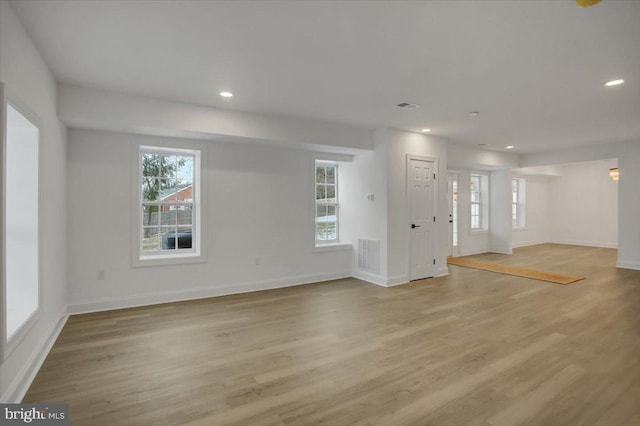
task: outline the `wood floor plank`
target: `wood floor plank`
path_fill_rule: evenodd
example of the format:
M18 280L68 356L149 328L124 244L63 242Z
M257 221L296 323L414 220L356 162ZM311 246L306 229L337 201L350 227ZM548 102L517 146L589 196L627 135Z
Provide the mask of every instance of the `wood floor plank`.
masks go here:
M543 410L546 405L560 394L567 387L574 382L578 380L586 374L586 370L580 367L574 365L570 365L544 383L512 404L504 410L493 416L488 419L488 423L494 426L515 426L523 424L539 412Z

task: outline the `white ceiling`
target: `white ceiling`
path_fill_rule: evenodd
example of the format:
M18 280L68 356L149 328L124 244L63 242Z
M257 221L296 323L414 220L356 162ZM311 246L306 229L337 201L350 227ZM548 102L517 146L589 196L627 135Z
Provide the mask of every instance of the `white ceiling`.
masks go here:
M486 143L495 148L513 144L518 152L531 152L608 142L640 140L640 0L605 0L592 8L580 9L573 0L374 2L309 1L305 2L243 1L82 1L34 0L11 3L59 81L217 107L342 122L373 127L391 126L417 131L426 126L455 142L472 145ZM422 108L405 112L394 105L404 101L421 104ZM603 87L603 82L620 76L627 84L613 88ZM236 94L229 102L217 95L224 88ZM466 113L480 110L480 116L471 119Z

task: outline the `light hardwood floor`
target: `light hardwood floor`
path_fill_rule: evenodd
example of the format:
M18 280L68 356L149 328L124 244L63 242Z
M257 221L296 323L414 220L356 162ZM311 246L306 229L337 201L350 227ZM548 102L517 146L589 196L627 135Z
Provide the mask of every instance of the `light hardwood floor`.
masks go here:
M449 276L386 289L353 279L262 292L71 317L23 402L69 402L72 424L77 425L471 425L580 425L619 426L640 425L640 271L615 269L616 250L546 244L518 249L513 256L479 255L479 259L586 276L586 280L566 286L452 266Z

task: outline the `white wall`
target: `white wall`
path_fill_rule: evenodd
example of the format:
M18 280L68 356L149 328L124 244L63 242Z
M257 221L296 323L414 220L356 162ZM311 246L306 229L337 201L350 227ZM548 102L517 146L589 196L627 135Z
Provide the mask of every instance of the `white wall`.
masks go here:
M69 186L69 302L71 312L87 311L241 292L350 276L352 259L351 250L327 251L314 251L313 180L314 172L311 152L307 151L244 144L181 140L158 137L75 129L70 131L68 164ZM202 237L207 250L207 263L152 267L132 267L133 163L138 164L135 148L140 144L207 148L208 157L203 158L203 175L206 180L203 197L207 204L203 213L207 233ZM106 280L97 281L97 270L105 270ZM349 225L342 223L341 230Z
M609 169L618 166L618 161L615 159L562 165L562 176L550 178L548 204L549 239L551 242L602 247L618 248L618 185L609 178Z
M511 176L509 170L501 170L497 171L492 171L490 175L490 184L491 188L490 195L490 251L495 253L508 254L512 254L512 244L511 240L512 222L511 201L512 197L511 186Z
M619 193L618 216L618 266L640 270L640 219L640 176L640 140L623 148L623 152L618 158L620 174L620 180L618 188Z
M353 242L354 246L352 262L352 275L356 277L380 284L386 285L387 279L387 220L386 145L376 137L374 150L358 152L351 163L344 163L340 165L342 176L340 191L341 219L350 226L343 226L341 233L345 240ZM361 270L358 266L357 239L371 239L380 241L380 259L379 270L377 274L366 270ZM370 194L374 197L373 201L366 198Z
M548 196L549 178L545 176L535 176L529 175L513 174L513 178L521 178L525 180L525 227L521 229L512 230L512 247L519 247L544 243L549 242L549 201Z
M21 399L53 341L66 316L66 207L66 130L57 118L56 109L57 100L55 80L30 39L16 17L8 1L0 1L0 80L4 83L7 100L13 103L34 118L41 130L40 148L43 160L40 168L43 215L41 224L42 240L41 254L42 272L41 280L42 304L38 320L22 341L0 364L0 402L17 402Z

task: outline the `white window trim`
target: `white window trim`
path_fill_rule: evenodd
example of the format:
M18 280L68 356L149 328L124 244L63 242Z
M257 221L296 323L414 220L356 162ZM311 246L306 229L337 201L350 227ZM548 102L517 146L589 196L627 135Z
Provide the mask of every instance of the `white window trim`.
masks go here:
M313 252L338 251L343 250L348 250L352 249L352 244L348 243L335 242L326 243L318 244L313 248Z
M313 162L313 177L314 187L313 192L314 208L314 212L313 216L314 220L314 234L315 248L328 247L336 247L341 245L340 240L340 230L341 226L340 215L340 202L339 195L340 191L339 184L339 166L338 161L315 158ZM315 238L316 226L316 212L318 204L315 197L316 193L316 168L319 163L325 163L335 168L335 196L336 200L335 203L323 203L328 206L332 205L335 206L336 218L336 238L331 240L318 240Z
M489 233L489 215L490 217L489 204L490 198L489 175L485 172L475 171L471 171L469 175L469 179L468 183L469 187L469 231L471 235L485 234ZM480 220L481 228L472 228L471 211L471 198L470 185L472 176L480 176Z
M206 201L202 195L206 193L206 181L204 173L204 159L208 158L207 154L206 145L187 141L179 141L169 143L163 140L153 141L153 145L134 144L132 158L133 158L132 187L132 265L136 267L157 266L207 262L206 246L203 242L207 234L204 220L206 209ZM195 249L188 251L183 251L172 253L147 254L142 252L140 238L142 230L141 218L142 214L142 196L141 155L142 150L173 155L186 154L195 156L193 189L194 203L192 226Z
M44 216L43 181L42 165L44 156L42 147L43 121L16 95L5 88L4 83L0 82L0 124L2 139L0 143L1 147L0 160L3 166L0 176L0 185L3 189L0 203L1 215L0 242L2 249L2 258L0 262L0 283L1 291L0 316L2 323L0 330L1 343L0 348L0 359L5 360L18 347L41 317L43 302L42 278L43 274L43 258L42 254L43 238L43 220ZM6 224L4 210L6 204L5 175L4 161L6 161L6 129L7 123L6 116L8 103L10 105L38 128L38 232L38 305L36 309L10 337L7 335L6 284L6 277L4 265L6 261L5 256L6 251L5 230Z
M350 250L353 248L352 244L340 241L339 231L341 226L340 213L340 200L337 198L338 207L337 212L338 219L337 232L337 241L317 242L315 238L315 231L316 203L315 199L316 183L316 161L323 161L337 163L339 167L341 163L353 162L354 155L349 154L322 152L312 152L310 157L311 177L310 181L311 201L311 215L312 231L311 236L312 246L311 253L317 253L346 250ZM336 190L337 197L340 190L338 184ZM339 178L336 174L336 183Z

